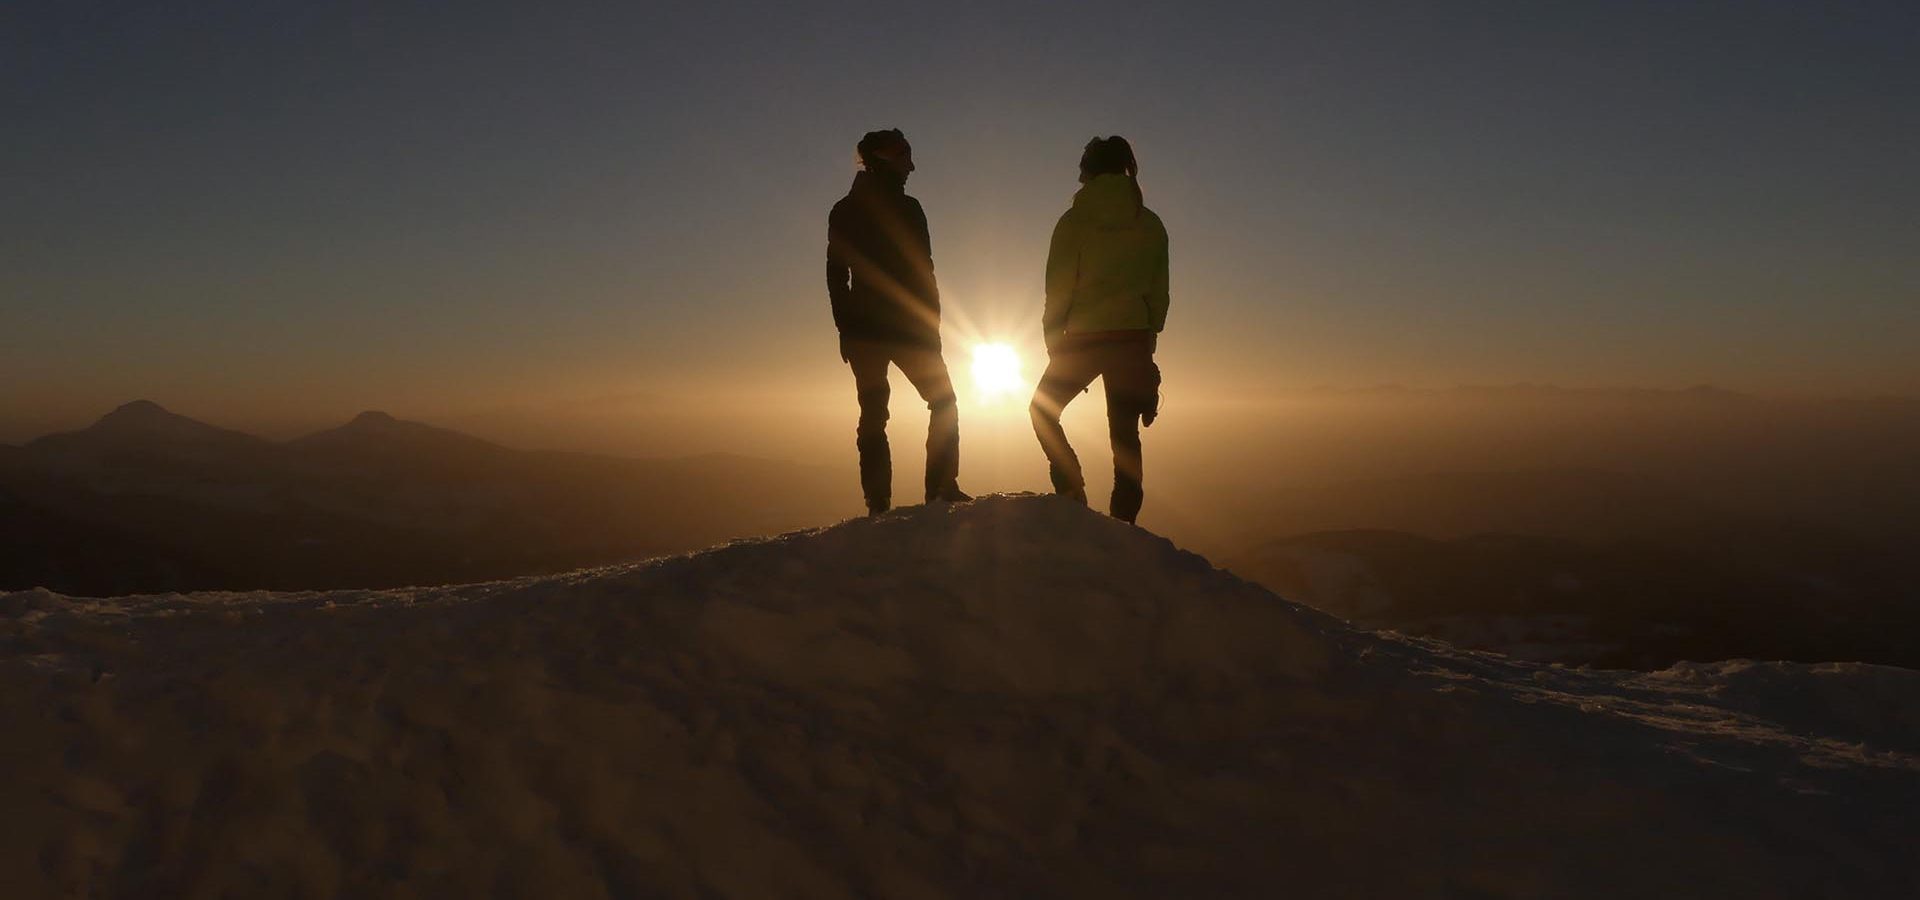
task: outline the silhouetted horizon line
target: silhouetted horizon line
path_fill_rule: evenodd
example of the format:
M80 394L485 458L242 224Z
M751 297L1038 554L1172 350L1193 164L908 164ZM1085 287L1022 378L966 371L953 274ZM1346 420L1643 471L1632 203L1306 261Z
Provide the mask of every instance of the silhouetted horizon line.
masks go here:
M1522 381L1518 382L1468 382L1439 386L1386 382L1363 384L1320 384L1270 390L1254 395L1217 396L1211 399L1238 407L1261 406L1303 398L1450 400L1559 400L1573 402L1608 400L1742 404L1789 403L1859 403L1920 405L1920 394L1901 392L1826 392L1738 391L1703 382L1683 387L1584 386ZM676 459L731 456L746 459L763 458L723 450L665 456L637 456L547 447L524 447L437 424L433 420L474 419L474 411L451 410L441 414L424 416L397 415L378 408L365 408L331 424L306 426L288 437L272 438L229 426L178 412L155 400L145 397L127 401L81 425L50 430L12 442L0 441L0 447L24 447L44 439L83 432L123 418L161 417L279 444L292 443L351 428L387 427L431 429L521 452L560 452L619 458ZM1182 398L1188 402L1210 399L1203 396Z

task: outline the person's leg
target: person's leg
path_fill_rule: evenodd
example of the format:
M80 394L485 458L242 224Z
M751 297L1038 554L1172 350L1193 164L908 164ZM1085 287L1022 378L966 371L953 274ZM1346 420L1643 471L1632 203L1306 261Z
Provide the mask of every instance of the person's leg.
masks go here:
M895 358L903 373L926 403L929 410L925 488L927 501L969 499L958 489L957 478L959 463L959 431L956 398L949 372L939 349L914 347L901 350Z
M890 393L888 378L889 355L884 345L867 342L852 341L847 344L848 360L855 379L860 413L856 436L862 487L869 512L885 511L890 505L892 478L889 446L886 431Z
M1049 475L1056 493L1075 497L1085 503L1084 479L1081 467L1060 423L1060 418L1065 406L1089 385L1097 372L1087 367L1088 359L1084 350L1067 350L1050 356L1048 366L1039 381L1029 410L1034 429L1049 464Z
M1141 417L1156 405L1160 377L1149 344L1142 342L1113 344L1102 368L1106 391L1110 441L1114 457L1114 484L1110 502L1110 514L1128 523L1135 521L1143 503L1143 457L1139 430Z

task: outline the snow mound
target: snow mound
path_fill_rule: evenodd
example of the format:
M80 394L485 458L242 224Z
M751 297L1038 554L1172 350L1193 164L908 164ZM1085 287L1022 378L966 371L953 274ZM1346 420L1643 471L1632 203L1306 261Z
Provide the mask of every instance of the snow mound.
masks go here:
M1161 539L1055 498L1004 496L918 509L641 564L516 581L392 591L175 595L84 600L38 591L0 596L0 889L6 896L1099 897L1435 896L1912 896L1919 892L1920 755L1916 673L1877 668L1718 663L1647 675L1547 668L1356 630L1241 581Z

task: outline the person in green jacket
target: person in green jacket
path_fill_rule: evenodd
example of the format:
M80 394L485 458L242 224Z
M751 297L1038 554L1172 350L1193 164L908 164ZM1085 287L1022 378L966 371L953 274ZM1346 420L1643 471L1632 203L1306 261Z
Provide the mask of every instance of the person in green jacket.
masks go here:
M1133 150L1124 138L1114 136L1090 141L1080 161L1080 188L1053 231L1046 271L1046 294L1042 324L1049 360L1029 408L1035 431L1047 458L1055 492L1086 503L1083 470L1060 425L1061 410L1098 377L1104 380L1115 474L1109 512L1115 517L1133 523L1143 503L1143 465L1139 427L1153 422L1158 407L1160 372L1152 357L1169 308L1168 237L1159 216L1144 206Z

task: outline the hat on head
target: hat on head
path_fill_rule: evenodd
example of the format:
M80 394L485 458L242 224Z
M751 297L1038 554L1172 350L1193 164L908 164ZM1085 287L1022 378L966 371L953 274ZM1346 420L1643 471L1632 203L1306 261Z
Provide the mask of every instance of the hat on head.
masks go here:
M896 128L868 132L861 138L856 148L858 159L864 168L871 168L873 160L877 158L892 158L904 151L910 150L910 145L901 130Z

